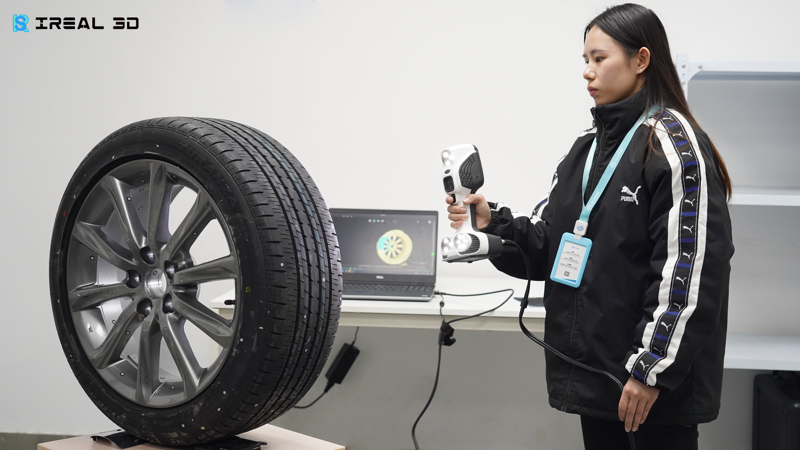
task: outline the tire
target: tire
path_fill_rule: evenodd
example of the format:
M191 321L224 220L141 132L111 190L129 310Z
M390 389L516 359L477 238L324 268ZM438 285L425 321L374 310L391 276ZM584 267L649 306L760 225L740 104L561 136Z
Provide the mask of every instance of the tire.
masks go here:
M338 244L330 214L314 182L296 158L277 142L258 130L227 120L175 117L146 120L123 127L100 142L84 159L68 184L56 217L49 258L51 297L57 331L70 367L88 396L109 419L135 436L160 445L187 446L209 442L256 428L282 415L305 395L320 373L331 350L338 323L341 298L341 268ZM234 313L225 317L211 308L208 295L230 291ZM187 211L181 218L180 205Z

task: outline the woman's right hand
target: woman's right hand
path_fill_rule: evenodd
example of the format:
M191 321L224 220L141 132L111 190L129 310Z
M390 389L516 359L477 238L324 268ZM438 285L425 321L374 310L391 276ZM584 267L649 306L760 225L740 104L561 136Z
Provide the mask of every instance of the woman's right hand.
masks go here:
M453 205L453 198L449 194L446 198L446 203L450 205L447 209L449 214L448 218L451 222L450 226L455 229L459 228L463 223L463 221L468 219L468 212L467 207L472 204L475 204L476 216L476 224L479 231L489 225L491 220L491 210L484 196L479 194L470 194L463 200L464 206Z

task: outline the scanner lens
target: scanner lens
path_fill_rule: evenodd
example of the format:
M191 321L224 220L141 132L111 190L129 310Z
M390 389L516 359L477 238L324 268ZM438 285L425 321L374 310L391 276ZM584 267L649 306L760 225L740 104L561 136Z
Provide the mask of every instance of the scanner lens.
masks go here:
M472 244L472 240L466 233L460 233L455 236L455 244L456 250L462 253L468 250Z

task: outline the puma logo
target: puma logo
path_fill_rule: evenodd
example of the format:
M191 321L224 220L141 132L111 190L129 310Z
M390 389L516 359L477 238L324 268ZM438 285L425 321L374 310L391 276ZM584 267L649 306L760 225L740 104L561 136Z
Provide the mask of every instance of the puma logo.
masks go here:
M665 322L661 321L660 324L661 325L667 330L667 333L669 333L671 325L672 326L674 326L674 324L670 325L666 324Z
M691 259L693 254L693 252L689 253L684 252L683 251L682 256L686 256L689 259Z
M682 229L686 229L690 231L689 232L693 234L693 230L694 226L691 227L687 226L682 226Z
M639 362L642 366L642 370L646 372L647 368L647 365L645 365L644 361L640 360Z
M691 156L693 156L691 152L692 151L684 151L686 152L681 152L682 155Z
M681 282L683 286L684 284L685 286L685 281L687 277L682 278L678 277L674 277L677 278L675 279Z
M687 203L691 204L693 208L695 206L694 203L697 200L695 199L692 200L686 199L685 198L684 202Z
M623 186L621 193L626 194L621 197L621 201L631 202L635 202L636 205L638 205L638 192L641 187L642 186L638 186L635 191L631 191L627 186ZM628 195L627 198L625 195Z
M692 176L685 176L685 179L691 179L691 180L696 182L697 181L696 178L698 174L697 173Z

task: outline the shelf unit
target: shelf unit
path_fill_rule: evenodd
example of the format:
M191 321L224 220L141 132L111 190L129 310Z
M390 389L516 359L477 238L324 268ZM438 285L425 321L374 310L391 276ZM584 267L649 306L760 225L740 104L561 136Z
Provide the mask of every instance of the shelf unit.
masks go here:
M688 54L677 54L676 59L676 66L685 96L688 99L690 81L695 80L800 80L800 62L759 62L737 61L733 62L717 61L690 61Z
M730 202L731 205L742 206L766 206L795 207L800 206L800 188L780 188L756 186L736 186Z
M800 326L793 325L794 319L800 319L800 302L793 286L800 263L800 234L796 233L800 210L800 173L800 145L794 142L795 124L800 117L796 109L800 95L800 62L756 62L692 61L683 53L676 57L676 66L684 92L695 116L717 145L726 161L734 184L733 195L730 201L736 252L732 261L731 292L729 311L729 330L724 367L732 369L777 370L800 370ZM705 110L707 116L701 119L699 110ZM737 179L745 181L737 185Z
M800 335L741 334L736 332L727 335L726 351L724 367L730 369L775 370L800 371Z

